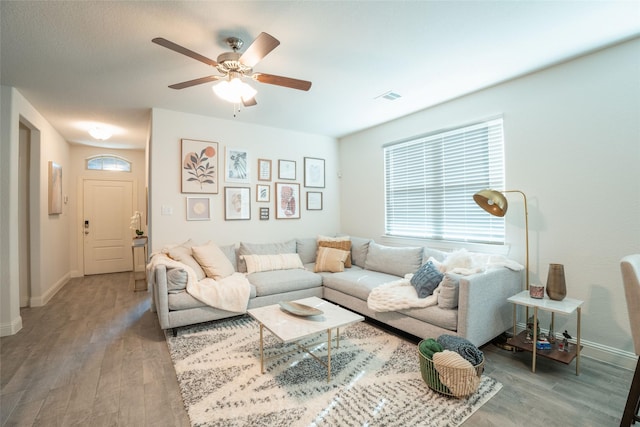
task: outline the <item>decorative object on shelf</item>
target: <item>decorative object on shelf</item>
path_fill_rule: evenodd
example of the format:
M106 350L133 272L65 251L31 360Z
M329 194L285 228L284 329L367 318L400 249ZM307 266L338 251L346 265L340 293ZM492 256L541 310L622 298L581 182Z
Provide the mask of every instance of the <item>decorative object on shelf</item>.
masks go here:
M533 331L534 317L532 316L528 318L527 325L527 338L529 341L533 340ZM540 331L539 322L540 321L536 322L536 336L539 337L540 335Z
M275 215L276 219L300 219L300 184L294 183L282 183L276 182L275 185L276 192L275 203L276 214Z
M550 324L547 336L550 343L555 343L556 339L554 329L553 323L553 319L552 319Z
M212 219L211 218L210 199L207 197L187 197L187 210L186 217L188 221L192 221L201 220L203 221Z
M544 298L544 286L536 284L532 284L529 289L530 297L533 298L540 299Z
M58 164L52 161L48 161L48 215L62 214L62 167Z
M564 299L566 295L566 285L564 271L564 266L561 264L550 264L549 267L546 290L548 297L553 300L560 301Z
M250 211L251 213L250 188L244 187L225 187L225 220L250 220L251 218Z
M325 188L325 160L317 158L305 157L304 160L304 186L312 188Z
M525 226L525 269L526 281L525 279L526 290L529 290L529 244L528 221L528 216L527 199L525 193L519 190L503 190L501 191L489 189L484 189L474 194L473 199L479 206L492 215L499 217L504 217L508 209L508 203L504 193L518 193L522 195L524 200Z
M278 179L296 180L296 162L291 160L279 160L278 175Z
M563 349L565 352L569 352L570 350L570 344L568 340L572 338L568 333L566 329L563 333L563 338L564 336L563 343Z
M141 223L142 213L139 211L135 211L132 216L131 219L130 225L130 229L135 231L136 237L137 238L142 237L144 236L144 232L142 229Z
M205 141L181 139L181 193L218 194L218 143Z

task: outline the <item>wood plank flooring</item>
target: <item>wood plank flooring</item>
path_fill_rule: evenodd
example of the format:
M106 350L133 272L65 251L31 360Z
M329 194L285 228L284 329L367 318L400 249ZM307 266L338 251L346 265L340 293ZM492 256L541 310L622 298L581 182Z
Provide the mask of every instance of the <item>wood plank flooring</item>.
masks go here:
M150 293L131 291L129 272L72 279L45 307L22 309L23 328L18 334L0 339L0 426L189 426L189 421L184 408L163 333L159 327L156 314L149 311ZM633 373L627 370L582 357L581 376L576 376L574 363L568 366L539 358L536 374L530 372L530 353L509 353L490 344L482 348L486 356L485 373L499 380L504 388L465 422L463 426L618 426Z

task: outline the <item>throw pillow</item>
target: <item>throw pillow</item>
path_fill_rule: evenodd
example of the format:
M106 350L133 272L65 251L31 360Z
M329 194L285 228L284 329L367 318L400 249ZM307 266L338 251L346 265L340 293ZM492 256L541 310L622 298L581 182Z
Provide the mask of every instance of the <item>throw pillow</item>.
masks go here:
M325 247L337 249L349 252L346 261L345 259L344 267L349 268L352 266L351 255L351 242L350 237L346 236L335 238L328 237L324 236L318 236L318 247Z
M459 281L451 276L450 274L445 274L443 279L440 285L440 291L438 294L438 307L445 309L454 309L458 307Z
M297 269L304 269L300 256L297 254L277 254L275 255L242 255L241 258L245 261L248 273L278 270Z
M411 279L410 282L416 290L419 298L425 298L433 294L433 291L438 287L444 276L430 260L418 269Z
M296 252L299 254L303 264L307 264L314 263L316 258L317 246L317 240L313 237L308 238L296 239Z
M371 241L369 245L365 263L365 269L389 274L402 277L409 273L415 272L421 265L423 251L423 247L393 247L381 245Z
M196 274L197 280L201 280L206 277L206 274L198 262L194 259L192 255L192 250L193 242L191 239L178 246L174 246L167 251L167 255L174 260L182 263L192 268Z
M196 246L192 247L192 252L194 257L202 267L207 277L217 280L227 277L233 274L236 271L230 261L221 249L211 242L209 242L202 246Z
M184 269L180 268L171 268L166 270L167 283L167 287L168 293L178 293L184 291L186 288L188 280L188 274Z
M248 255L252 254L265 255L291 253L296 253L296 239L283 242L271 243L254 243L240 242L238 250L238 255ZM246 272L246 264L240 257L238 264L238 272Z
M344 272L344 264L348 256L348 252L343 250L325 247L319 247L318 250L314 272Z

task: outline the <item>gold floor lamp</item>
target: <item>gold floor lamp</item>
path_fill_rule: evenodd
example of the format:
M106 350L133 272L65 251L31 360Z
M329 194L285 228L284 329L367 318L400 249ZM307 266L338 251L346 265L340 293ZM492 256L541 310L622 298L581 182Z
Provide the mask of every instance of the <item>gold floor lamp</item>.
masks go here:
M505 190L501 191L489 189L485 189L474 194L473 199L483 209L493 215L499 217L504 217L508 208L508 203L504 193L518 193L522 195L524 199L525 223L525 246L526 250L525 254L526 270L526 290L529 290L529 248L528 225L528 212L526 195L521 190Z

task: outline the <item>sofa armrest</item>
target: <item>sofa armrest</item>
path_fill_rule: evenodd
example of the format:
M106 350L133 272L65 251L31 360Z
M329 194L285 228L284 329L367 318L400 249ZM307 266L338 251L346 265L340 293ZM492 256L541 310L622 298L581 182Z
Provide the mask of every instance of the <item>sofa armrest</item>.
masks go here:
M458 322L458 334L467 339L477 346L483 345L513 326L513 306L506 300L522 290L522 271L515 271L505 268L489 269L482 273L467 276L457 275L459 282Z
M170 329L169 320L168 294L166 267L165 265L157 265L154 270L153 274L154 280L152 284L153 288L153 295L156 309L160 325L162 329Z

